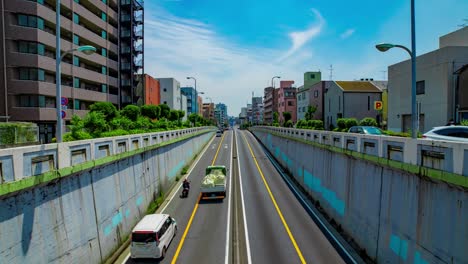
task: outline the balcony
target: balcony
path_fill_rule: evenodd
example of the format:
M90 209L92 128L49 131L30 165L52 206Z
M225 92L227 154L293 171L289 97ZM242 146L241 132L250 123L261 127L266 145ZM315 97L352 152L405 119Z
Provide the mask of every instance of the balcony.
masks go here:
M122 62L121 65L121 70L130 70L131 68L131 63L127 62Z
M131 19L131 15L129 14L122 14L120 18L121 22L129 22Z
M134 52L141 53L143 52L143 45L139 44L141 45L138 45L137 48L136 46L134 50L136 51Z
M143 30L139 30L135 32L135 37L138 38L143 38Z
M121 81L121 85L124 86L131 86L131 80L129 79L122 79Z
M130 37L131 35L131 31L129 30L125 30L121 32L121 37Z
M122 47L120 51L121 54L127 54L131 52L131 48L128 46L124 46L126 47Z
M135 20L136 24L143 24L143 15L142 14L137 16L136 15Z

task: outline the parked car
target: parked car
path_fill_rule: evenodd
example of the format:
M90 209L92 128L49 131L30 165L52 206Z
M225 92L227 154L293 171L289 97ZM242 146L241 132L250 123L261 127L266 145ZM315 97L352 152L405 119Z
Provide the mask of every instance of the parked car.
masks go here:
M145 216L135 227L132 231L131 238L131 245L130 250L132 259L139 258L164 258L168 247L173 238L176 234L177 230L177 224L174 218L171 217L167 214L151 214Z
M374 135L384 135L384 134L381 129L378 128L373 126L352 126L348 131L348 132L353 133L365 134Z
M437 140L451 141L468 142L468 126L441 126L439 127L435 127L431 130L423 134L423 138Z

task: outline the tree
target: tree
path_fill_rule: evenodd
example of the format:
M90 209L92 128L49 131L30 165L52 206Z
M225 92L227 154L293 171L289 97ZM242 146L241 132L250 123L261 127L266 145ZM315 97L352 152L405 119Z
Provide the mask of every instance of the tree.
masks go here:
M170 110L169 116L168 119L170 121L175 121L179 120L179 111L177 110Z
M178 110L179 114L179 121L181 121L181 120L185 115L186 112L183 110Z
M278 120L279 116L278 112L275 111L273 114L273 123L278 123Z
M101 112L104 116L104 117L108 122L118 115L118 113L117 109L112 103L108 102L97 102L91 105L90 106L90 112Z
M375 119L374 118L366 117L367 118L363 118L359 123L360 126L374 126L376 127L378 125Z
M169 119L170 114L170 110L169 106L165 104L161 104L160 106L159 104L160 112L160 118L164 118Z
M156 105L143 105L141 108L141 113L142 115L151 119L158 119L160 115L161 109Z
M283 112L283 116L284 120L285 123L290 120L291 120L292 116L293 115L289 112Z
M307 112L305 114L305 119L308 120L312 120L313 118L313 116L317 109L317 107L309 105L307 109Z
M133 121L136 121L139 116L140 116L141 112L139 107L135 105L127 105L126 107L121 110L121 114L129 119Z
M197 120L200 120L199 115L196 113L192 113L188 116L188 120L194 125L196 124Z
M83 126L88 132L94 136L98 136L103 132L108 131L108 125L102 112L89 112L86 116L83 122Z

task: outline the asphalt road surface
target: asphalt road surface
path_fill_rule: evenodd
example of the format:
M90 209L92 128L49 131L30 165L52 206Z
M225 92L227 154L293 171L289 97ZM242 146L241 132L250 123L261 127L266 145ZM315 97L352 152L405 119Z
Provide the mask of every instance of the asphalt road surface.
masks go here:
M191 182L191 190L188 198L180 198L180 188L174 196L169 195L170 199L157 213L167 213L174 217L178 224L178 232L169 247L164 260L133 260L129 258L129 247L124 251L116 263L275 263L344 263L342 258L318 227L288 187L265 154L257 141L249 132L235 129L224 132L223 137L216 137L212 140L192 167L188 177ZM224 165L228 168L227 193L225 200L200 201L199 197L201 181L204 176L205 168L210 165Z

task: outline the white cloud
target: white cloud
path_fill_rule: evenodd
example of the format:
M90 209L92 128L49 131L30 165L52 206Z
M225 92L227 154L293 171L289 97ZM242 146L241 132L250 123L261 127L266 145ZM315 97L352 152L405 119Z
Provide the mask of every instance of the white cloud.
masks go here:
M314 13L318 20L318 24L312 26L306 30L305 31L301 31L291 32L289 35L292 42L292 46L291 47L279 60L279 61L283 61L283 60L288 58L296 52L302 47L309 41L313 38L320 34L322 30L322 28L325 23L325 21L319 11L315 9L312 9L313 14Z
M349 29L347 30L340 35L341 39L346 39L350 37L355 33L355 29Z

